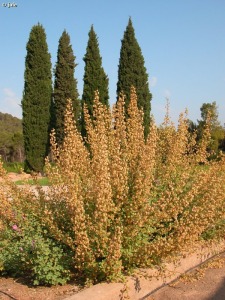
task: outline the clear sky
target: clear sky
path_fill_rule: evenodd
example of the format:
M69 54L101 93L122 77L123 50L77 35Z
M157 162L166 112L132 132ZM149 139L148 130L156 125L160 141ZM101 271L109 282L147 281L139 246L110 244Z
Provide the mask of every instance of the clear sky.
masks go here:
M150 89L153 95L152 104L152 112L158 125L164 118L166 97L170 99L171 116L176 123L179 113L188 108L189 118L196 122L200 117L200 108L203 103L216 101L219 112L219 119L223 125L225 121L225 0L84 0L19 0L12 2L0 0L0 111L10 113L15 116L21 117L22 113L20 105L23 92L26 46L32 26L41 23L45 29L47 36L47 41L52 60L52 66L55 66L58 45L58 41L64 29L69 33L77 65L75 72L75 77L78 81L78 92L82 96L84 67L83 58L85 54L88 38L88 33L92 24L98 37L103 66L109 78L110 105L114 104L116 100L116 88L118 67L121 41L130 16L132 19L135 33L143 54L147 71L149 75ZM9 3L18 7L4 7Z

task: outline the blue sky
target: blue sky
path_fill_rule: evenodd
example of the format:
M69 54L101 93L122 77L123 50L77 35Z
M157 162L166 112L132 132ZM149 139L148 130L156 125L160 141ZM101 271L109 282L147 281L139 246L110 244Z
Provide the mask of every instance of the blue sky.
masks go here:
M18 0L10 3L15 3L17 7L4 7L4 3L8 3L0 0L0 26L1 30L0 63L0 111L9 113L20 118L22 114L20 106L23 90L23 81L26 50L26 46L31 28L39 22L44 26L47 36L47 41L52 59L52 66L55 66L58 45L58 41L64 29L69 33L77 65L75 72L75 76L78 81L79 94L82 95L84 66L83 58L85 54L88 38L88 33L92 24L98 37L103 66L109 78L110 105L115 104L117 76L121 41L130 16L131 16L136 36L142 51L149 76L150 90L153 95L152 104L152 112L158 125L164 118L166 97L170 99L170 108L172 120L176 122L179 113L188 108L189 118L195 121L200 118L200 108L203 103L216 101L219 112L219 119L223 125L225 120L225 0L219 0L88 0L84 1L72 0Z

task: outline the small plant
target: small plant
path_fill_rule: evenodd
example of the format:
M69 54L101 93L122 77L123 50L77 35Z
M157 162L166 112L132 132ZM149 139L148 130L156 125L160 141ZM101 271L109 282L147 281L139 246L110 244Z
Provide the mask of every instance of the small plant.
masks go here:
M29 278L34 285L50 285L65 284L70 278L71 273L70 268L72 260L72 253L48 236L47 230L40 225L35 218L30 215L20 215L18 211L13 212L18 216L13 220L19 222L16 224L11 223L7 230L4 233L2 237L0 246L1 250L0 257L0 261L2 265L2 273L14 276Z
M7 172L9 172L20 173L18 174L22 173L22 172L24 168L24 163L14 162L4 162L4 164L3 165Z

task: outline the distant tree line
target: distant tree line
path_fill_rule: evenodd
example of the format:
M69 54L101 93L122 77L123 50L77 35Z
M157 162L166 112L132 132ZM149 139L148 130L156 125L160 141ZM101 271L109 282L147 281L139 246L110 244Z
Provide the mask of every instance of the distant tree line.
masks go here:
M13 162L11 161L23 162L24 160L23 134L22 133L22 124L21 120L6 113L6 114L0 112L0 133L1 131L0 138L0 154L2 158L5 162Z
M211 154L211 158L215 157L218 153L220 151L225 151L225 127L221 125L221 124L218 119L218 108L215 101L211 102L213 103L203 103L200 109L201 113L201 120L197 120L197 123L192 122L194 121L189 120L189 131L192 132L196 132L197 136L197 141L200 141L202 137L204 127L207 121L208 117L210 121L211 142L208 148L208 150Z

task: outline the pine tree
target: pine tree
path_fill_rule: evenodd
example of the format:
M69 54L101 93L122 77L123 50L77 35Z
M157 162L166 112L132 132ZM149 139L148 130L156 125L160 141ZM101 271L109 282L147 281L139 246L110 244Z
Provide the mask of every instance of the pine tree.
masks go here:
M42 172L43 170L45 159L48 153L49 147L49 138L51 114L52 102L52 85L51 62L51 58L48 50L48 46L46 40L46 34L42 25L38 23L38 25L33 26L30 33L28 42L26 46L27 53L25 61L24 87L22 103L23 115L23 126L24 144L26 160L25 161L25 170L28 169L37 172Z
M144 134L146 139L149 132L150 117L151 105L151 100L152 96L149 90L148 79L148 75L146 69L144 65L144 58L142 54L141 49L136 39L134 30L131 18L130 18L124 34L121 44L120 56L118 72L117 93L117 98L122 92L125 96L125 105L126 117L128 116L127 111L130 99L130 94L131 86L134 86L136 90L138 101L138 109L142 108L144 113L144 119L143 123L144 127Z
M86 53L83 59L85 63L84 78L84 82L82 100L81 126L82 137L86 135L83 110L84 103L86 104L91 118L93 114L93 103L95 96L95 91L98 89L100 102L108 106L109 106L108 82L108 77L105 72L102 66L102 59L100 55L98 40L97 36L92 25L89 34L89 38L86 50Z
M74 77L74 73L76 65L75 62L75 57L73 53L72 47L70 43L70 37L68 33L64 30L59 40L58 50L57 55L57 61L55 69L54 95L54 125L56 132L56 137L58 145L62 144L64 137L64 112L66 107L67 99L71 98L72 102L74 111L74 118L77 124L79 119L80 109L80 103L77 87L77 81Z

